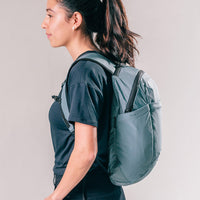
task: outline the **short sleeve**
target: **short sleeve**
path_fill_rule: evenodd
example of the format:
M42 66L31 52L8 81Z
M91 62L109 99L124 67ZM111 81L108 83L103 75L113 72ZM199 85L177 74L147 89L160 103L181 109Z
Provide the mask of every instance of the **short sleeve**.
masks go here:
M69 116L68 121L74 124L75 121L78 122L98 127L98 122L100 115L102 111L103 102L103 98L102 91L96 87L96 88L86 83L82 82L81 83L77 83L72 85L68 87L68 94L67 92L68 97L69 111Z

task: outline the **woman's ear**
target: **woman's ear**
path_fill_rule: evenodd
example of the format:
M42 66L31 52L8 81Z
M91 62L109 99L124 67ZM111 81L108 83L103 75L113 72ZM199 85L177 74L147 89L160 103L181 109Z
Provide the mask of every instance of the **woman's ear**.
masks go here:
M81 25L83 21L83 18L81 14L79 13L81 12L76 12L78 11L74 12L72 17L73 21L73 30L74 30L78 29Z

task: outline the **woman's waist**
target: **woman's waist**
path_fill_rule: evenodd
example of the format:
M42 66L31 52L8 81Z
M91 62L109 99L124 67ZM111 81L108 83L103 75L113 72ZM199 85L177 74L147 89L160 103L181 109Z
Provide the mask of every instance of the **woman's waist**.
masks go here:
M77 191L80 187L81 189L83 184L84 184L84 187L88 189L86 190L90 193L94 193L106 192L108 193L111 192L115 190L119 190L121 187L122 186L117 186L113 184L110 180L109 175L99 166L94 169L88 172L85 176L74 189ZM58 185L63 175L58 175L54 174L54 185Z

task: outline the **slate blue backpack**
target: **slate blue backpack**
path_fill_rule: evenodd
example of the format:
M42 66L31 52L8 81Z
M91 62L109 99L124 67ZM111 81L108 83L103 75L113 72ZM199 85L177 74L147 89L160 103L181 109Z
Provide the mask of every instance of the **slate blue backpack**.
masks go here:
M71 66L68 73L69 74L71 68L80 60L89 60L98 64L107 70L112 73L113 95L111 113L111 128L109 134L109 157L108 170L103 167L97 157L97 161L107 172L112 183L116 185L123 186L135 183L141 180L149 174L157 162L161 149L161 102L156 83L152 80L148 74L143 71L124 64L117 66L104 56L95 52L90 52L79 57ZM61 96L61 106L64 119L69 130L73 133L74 131L74 126L67 121L69 114L66 95L66 87L68 76L62 85Z

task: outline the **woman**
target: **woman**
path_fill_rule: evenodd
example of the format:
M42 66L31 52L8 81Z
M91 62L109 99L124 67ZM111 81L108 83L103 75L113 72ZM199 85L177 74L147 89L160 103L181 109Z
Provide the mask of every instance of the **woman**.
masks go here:
M55 101L52 105L49 112L49 117L51 129L51 135L55 153L54 178L54 192L44 200L60 200L64 199L79 200L125 200L125 196L122 187L114 185L110 182L108 174L103 169L96 160L96 156L101 162L106 169L108 162L108 144L109 122L112 94L112 85L111 74L99 65L90 61L80 61L74 65L69 74L68 85L68 104L70 112L68 121L74 125L76 133L71 135L63 119L59 102ZM137 42L135 37L140 36L128 30L128 24L126 14L121 0L47 0L47 14L42 24L42 28L46 30L47 35L52 47L56 47L65 46L72 57L74 61L81 55L93 52L99 53L105 56L115 63L128 63L134 67L134 54L137 50L134 42ZM93 40L94 33L96 33L96 38ZM56 99L57 101L60 97L60 93Z

